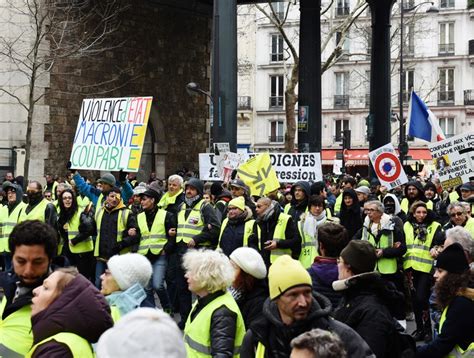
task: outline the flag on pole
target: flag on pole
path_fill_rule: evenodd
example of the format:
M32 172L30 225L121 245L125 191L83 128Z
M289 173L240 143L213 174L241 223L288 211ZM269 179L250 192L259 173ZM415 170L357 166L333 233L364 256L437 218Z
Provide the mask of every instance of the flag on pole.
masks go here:
M438 120L435 115L431 112L423 101L418 97L414 91L412 91L409 105L408 116L409 128L408 135L414 137L425 140L429 142L436 142L446 139L439 125Z

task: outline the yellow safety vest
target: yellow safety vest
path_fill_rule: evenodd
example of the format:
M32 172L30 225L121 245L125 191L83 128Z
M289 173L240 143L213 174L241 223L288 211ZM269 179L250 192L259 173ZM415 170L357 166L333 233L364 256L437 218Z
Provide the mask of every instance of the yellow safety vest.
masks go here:
M288 221L291 217L289 214L280 213L274 232L273 236L273 240L280 241L285 240L285 232L287 227ZM270 262L272 263L279 257L283 255L291 255L291 249L283 249L277 248L270 251Z
M8 239L11 232L18 222L19 217L22 211L27 205L23 202L19 202L11 213L9 215L9 210L7 205L0 207L0 223L1 227L0 242L0 253L6 252L10 252L8 245Z
M162 209L158 209L156 214L150 231L148 227L146 216L145 212L140 213L137 218L141 234L141 238L139 246L138 253L145 255L150 251L153 255L159 255L162 251L167 241L165 222L167 212Z
M430 247L436 231L440 224L436 222L432 222L427 228L427 234L426 239L424 242L415 237L414 230L410 222L406 222L404 225L404 229L407 247L407 251L402 259L404 259L403 266L404 270L411 268L417 271L428 273L430 273L432 269L433 259L430 254Z
M463 350L459 345L455 345L454 349L445 357L452 358L473 357L474 355L474 342L470 342L472 343L468 346L466 350ZM442 328L444 323L446 319L447 312L449 308L449 304L447 307L445 307L442 313L439 324L439 329L440 335L442 332Z
M122 233L126 228L127 223L130 212L130 210L124 207L120 209L121 213L119 213L117 221L117 242L122 242ZM94 253L94 256L99 256L100 231L102 219L104 213L104 209L101 205L97 211L95 217L96 222L97 226L97 234ZM125 253L130 252L131 248L126 248L122 250L121 249L120 254L124 254Z
M54 199L58 199L56 194L56 190L58 185L58 182L56 181L54 181L53 184L51 191L52 197ZM45 186L43 192L43 193L47 190L47 186Z
M378 243L376 243L374 235L368 232L367 227L363 226L362 236L362 240L366 240L376 249L380 249L391 248L393 245L393 230L389 235L383 234L381 235ZM382 274L394 274L397 270L397 258L387 258L381 257L377 259L377 260L375 269Z
M343 198L343 193L341 192L337 197L335 203L334 210L334 214L336 215L340 212Z
M170 197L169 192L164 193L159 202L158 203L158 207L164 209L165 209L170 205L175 204L177 198L183 191L183 189L180 189L175 195L171 196Z
M308 234L303 231L303 222L299 220L298 224L298 228L300 235L302 239L301 248L301 252L299 258L299 260L303 266L307 269L311 266L315 259L318 255L318 249L317 232L315 238Z
M211 327L211 319L215 310L223 306L225 306L237 315L236 330L234 345L234 357L240 357L240 348L246 331L243 318L240 311L239 307L230 293L226 292L212 301L203 308L191 322L191 314L188 316L184 331L184 340L188 358L211 357L211 337L210 333ZM196 301L193 306L193 311L198 302Z
M244 227L243 246L247 247L249 238L252 234L255 221L254 219L250 219L245 222ZM223 233L228 223L228 218L225 218L221 226L220 233L218 241L218 247L221 248L220 244Z
M88 252L93 251L94 247L92 237L89 236L88 238L81 242L75 245L72 245L69 243L69 248L71 252L76 254ZM79 210L77 210L73 217L72 217L68 223L68 238L69 242L79 234L80 216L81 214Z
M410 208L409 206L409 202L407 198L403 198L400 204L400 207L402 211L406 214L408 214ZM433 210L433 202L430 200L429 199L426 203L427 209Z
M284 211L282 211L286 214L288 214L288 213L291 208L291 204L289 203L287 203L284 208Z
M33 344L33 340L31 324L31 305L27 305L12 313L3 319L3 314L7 301L6 297L3 297L0 306L0 357L23 358Z
M89 203L91 203L90 199L87 197L77 196L76 201L77 199L77 203L79 207L79 208L83 209L86 208Z
M468 219L465 224L464 227L471 235L474 240L474 219L470 217L468 217Z
M119 321L121 317L121 313L118 307L114 305L112 306L110 306L111 312L111 316L113 320L114 324L118 322Z
M28 220L38 220L42 222L45 222L46 218L45 217L45 211L47 207L47 205L51 203L45 199L44 199L36 205L27 215L26 210L27 207L23 210L22 211L19 218L18 223Z
M76 334L68 332L62 332L47 338L33 346L24 358L28 358L32 357L36 349L43 344L53 340L63 344L67 345L72 354L73 358L94 358L95 356L91 345L88 341Z
M452 203L459 200L460 197L457 191L455 190L453 190L449 195L449 199L451 204Z
M205 205L205 200L201 199L191 210L187 219L185 218L186 206L184 202L178 215L178 224L176 242L178 243L182 241L187 244L193 238L201 233L205 225L201 213L201 209L202 205Z

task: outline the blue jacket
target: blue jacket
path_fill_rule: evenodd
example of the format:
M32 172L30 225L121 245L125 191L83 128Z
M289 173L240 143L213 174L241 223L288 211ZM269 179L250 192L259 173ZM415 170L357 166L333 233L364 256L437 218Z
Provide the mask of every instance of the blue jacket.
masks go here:
M96 188L92 185L85 182L81 175L77 171L73 177L74 182L79 190L80 194L85 196L89 198L93 204L97 207L97 202L99 197L102 192ZM116 186L121 187L121 195L124 203L127 205L129 200L133 194L133 189L127 179L121 186L119 182L116 182ZM98 204L101 205L101 203Z

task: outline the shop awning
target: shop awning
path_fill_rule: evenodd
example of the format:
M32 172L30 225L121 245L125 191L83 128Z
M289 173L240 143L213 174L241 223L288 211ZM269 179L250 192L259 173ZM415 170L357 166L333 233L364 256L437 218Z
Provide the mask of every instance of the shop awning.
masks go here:
M345 151L345 161L347 166L364 166L369 165L368 149L351 149ZM414 148L409 150L407 157L408 164L412 164L417 161L424 160L431 160L432 158L429 149L423 148ZM329 149L322 149L322 165L333 165L333 160L337 158L337 152L342 153L342 148L341 150Z

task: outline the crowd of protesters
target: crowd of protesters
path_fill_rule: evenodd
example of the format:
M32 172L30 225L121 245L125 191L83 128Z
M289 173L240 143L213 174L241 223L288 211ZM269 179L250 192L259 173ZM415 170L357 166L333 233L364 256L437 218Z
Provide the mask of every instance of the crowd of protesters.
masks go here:
M2 185L0 215L1 288L3 292L0 308L0 356L11 357L218 357L431 357L472 356L474 352L474 223L472 207L474 200L474 179L448 191L443 189L438 179L425 180L418 178L392 190L385 188L375 179L326 176L323 181L286 184L262 197L254 197L245 182L234 176L230 182L203 182L190 173L180 172L160 181L153 172L148 182L138 182L134 173L106 173L96 180L89 180L68 166L65 178L46 174L44 184L37 181L25 183L8 172ZM416 329L407 333L407 320L414 320Z

